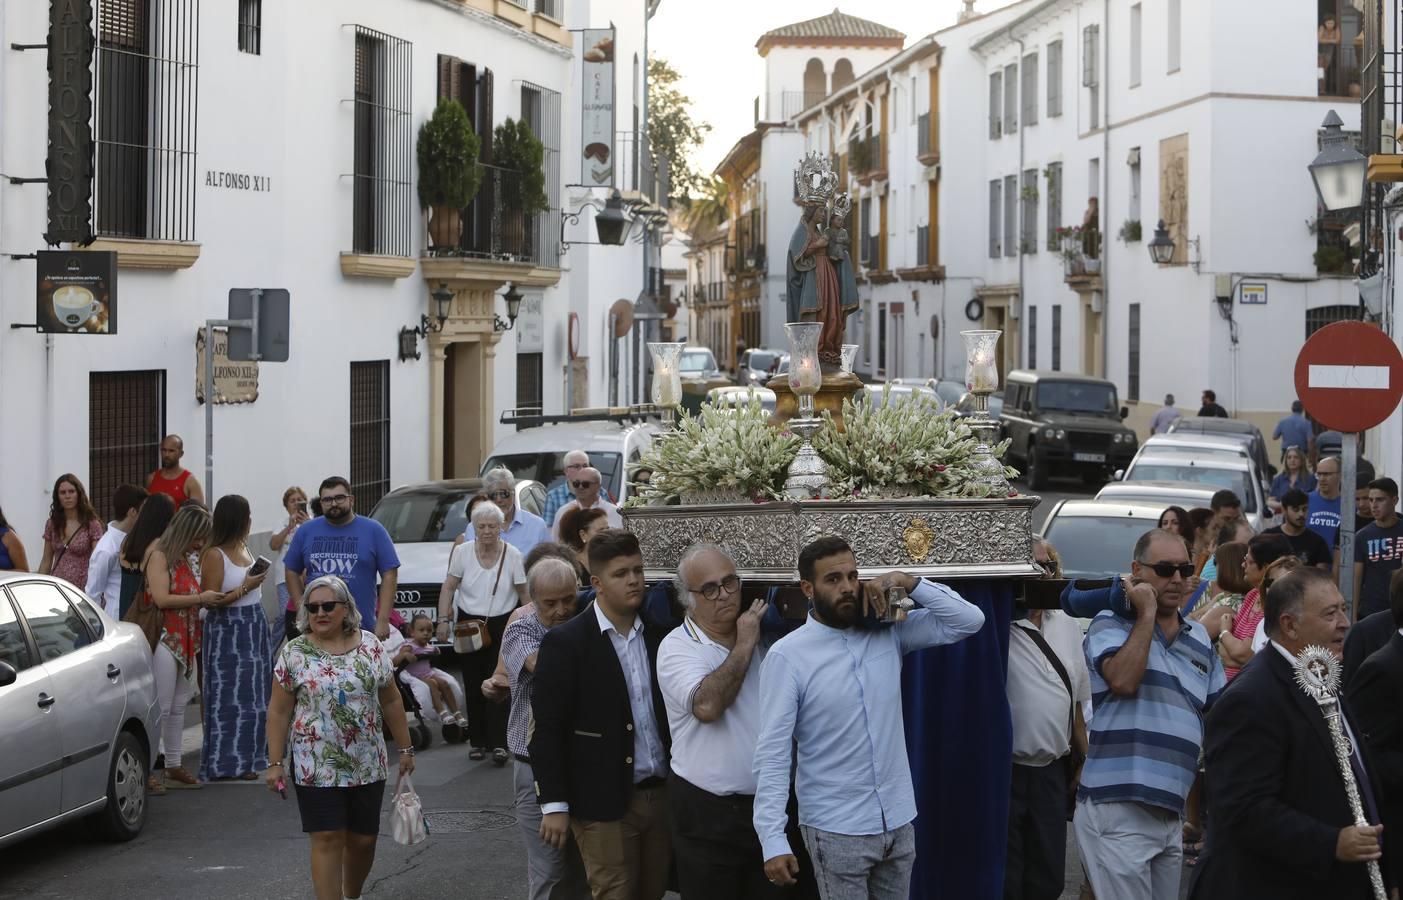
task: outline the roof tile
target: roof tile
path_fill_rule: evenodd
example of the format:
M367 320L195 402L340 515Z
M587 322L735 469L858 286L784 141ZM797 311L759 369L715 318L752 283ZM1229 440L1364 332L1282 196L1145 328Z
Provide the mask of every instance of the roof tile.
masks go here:
M845 38L904 40L905 35L901 32L875 22L846 14L836 8L830 14L777 28L762 36L761 42L777 43L808 38L828 39Z

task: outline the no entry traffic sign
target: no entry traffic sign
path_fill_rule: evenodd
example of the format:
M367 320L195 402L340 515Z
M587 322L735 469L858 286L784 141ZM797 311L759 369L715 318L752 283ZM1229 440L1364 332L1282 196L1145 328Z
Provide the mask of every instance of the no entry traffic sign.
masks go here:
M1303 346L1297 358L1294 375L1297 395L1311 416L1326 427L1347 433L1360 432L1379 424L1391 414L1403 396L1403 357L1390 337L1379 328L1360 322L1338 322L1319 329Z

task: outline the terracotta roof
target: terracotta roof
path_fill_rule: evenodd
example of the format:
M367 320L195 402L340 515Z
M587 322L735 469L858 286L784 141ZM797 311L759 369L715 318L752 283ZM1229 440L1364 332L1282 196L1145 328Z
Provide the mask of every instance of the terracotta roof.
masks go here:
M770 47L781 45L817 45L850 44L901 47L906 36L901 32L875 22L846 14L835 8L831 14L777 28L763 35L756 44L763 56Z

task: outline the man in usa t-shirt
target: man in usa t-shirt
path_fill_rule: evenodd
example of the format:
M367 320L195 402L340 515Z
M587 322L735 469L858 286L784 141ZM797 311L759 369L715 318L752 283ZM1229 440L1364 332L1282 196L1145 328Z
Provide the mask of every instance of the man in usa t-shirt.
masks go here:
M285 556L286 582L291 599L300 607L304 586L322 575L336 575L346 582L361 615L363 627L374 632L382 639L388 635L388 618L396 593L399 562L392 540L384 527L373 519L356 515L349 483L343 478L334 475L320 484L319 495L323 515L304 524L297 529Z

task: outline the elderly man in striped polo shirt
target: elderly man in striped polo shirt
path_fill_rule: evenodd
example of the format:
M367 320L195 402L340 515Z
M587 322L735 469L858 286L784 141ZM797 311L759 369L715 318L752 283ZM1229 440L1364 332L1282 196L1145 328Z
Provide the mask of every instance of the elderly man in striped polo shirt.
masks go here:
M1156 528L1137 540L1130 575L1096 591L1070 586L1062 599L1068 610L1100 608L1088 630L1084 646L1090 674L1094 712L1089 730L1089 754L1081 777L1074 823L1079 851L1096 896L1118 900L1177 900L1179 893L1184 803L1197 774L1202 737L1202 715L1225 686L1224 672L1204 626L1180 613L1194 569L1186 545L1179 536Z

